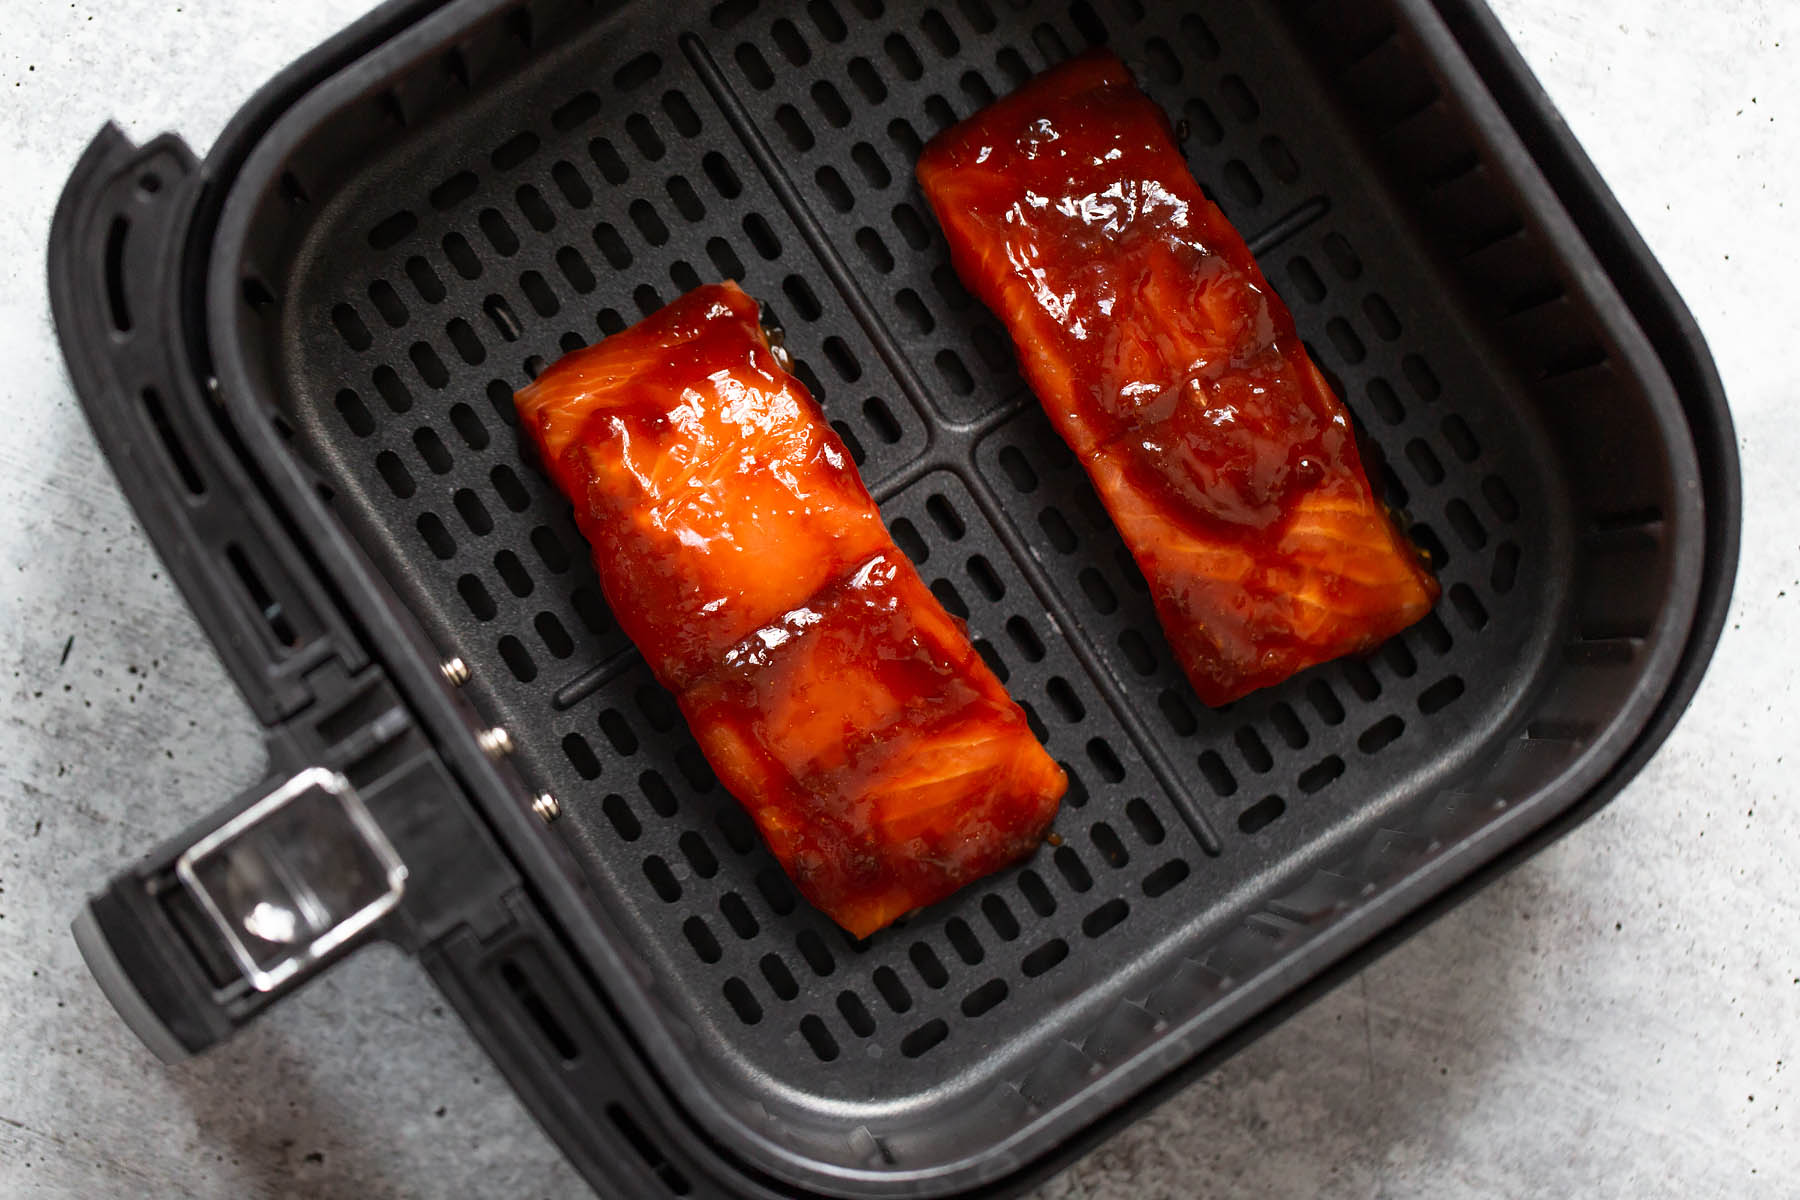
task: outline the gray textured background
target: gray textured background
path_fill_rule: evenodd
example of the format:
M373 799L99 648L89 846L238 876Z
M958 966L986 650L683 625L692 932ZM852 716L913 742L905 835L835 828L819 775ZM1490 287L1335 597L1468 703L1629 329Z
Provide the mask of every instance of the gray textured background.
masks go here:
M1795 270L1800 261L1800 11L1794 0L1498 0L1500 15L1696 311L1721 365L1739 426L1747 493L1744 564L1728 633L1691 714L1639 780L1593 822L1352 981L1044 1188L1043 1200L1216 1196L1800 1195L1800 906L1800 818L1791 810L1800 606ZM257 84L366 7L357 0L61 3L9 0L0 5L0 861L0 1196L564 1196L581 1187L409 961L386 950L365 953L215 1055L164 1069L129 1037L90 982L65 929L81 898L121 865L253 778L261 767L251 723L100 462L60 367L41 277L47 228L57 191L88 135L109 115L140 139L172 127L203 149Z

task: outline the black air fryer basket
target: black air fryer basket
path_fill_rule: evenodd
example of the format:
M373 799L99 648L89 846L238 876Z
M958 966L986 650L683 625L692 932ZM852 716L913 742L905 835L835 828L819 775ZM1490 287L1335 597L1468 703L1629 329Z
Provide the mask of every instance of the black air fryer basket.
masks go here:
M851 0L395 0L291 67L246 107L203 163L173 136L135 147L109 127L75 168L50 238L56 324L91 424L151 535L269 735L269 777L111 883L76 922L83 953L126 1020L167 1058L205 1049L353 947L383 937L416 953L550 1133L597 1188L625 1195L989 1196L1019 1190L1611 797L1653 751L1690 698L1718 635L1737 555L1737 461L1718 379L1690 317L1485 10L1475 1ZM906 548L1071 775L1055 847L865 941L851 940L799 899L607 611L568 508L523 452L510 396L547 363L720 276L760 297ZM1019 377L1002 330L959 286L911 172L922 142L1046 66L1104 41L1178 121L1193 168L1248 239L1373 446L1379 487L1435 562L1445 593L1435 613L1367 659L1332 663L1219 711L1200 706L1169 658L1138 571Z

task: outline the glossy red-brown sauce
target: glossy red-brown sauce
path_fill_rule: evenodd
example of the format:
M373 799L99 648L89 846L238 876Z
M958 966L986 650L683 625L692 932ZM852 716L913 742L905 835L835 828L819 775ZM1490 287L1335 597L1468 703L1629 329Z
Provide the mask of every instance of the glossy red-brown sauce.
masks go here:
M1054 69L935 139L919 160L918 177L946 232L960 276L1008 324L1025 373L1059 432L1083 462L1149 582L1170 642L1204 701L1221 704L1324 659L1371 646L1423 616L1437 587L1376 502L1363 471L1348 414L1309 358L1287 309L1269 287L1243 240L1194 182L1163 114L1114 55L1098 50Z
M776 363L760 326L757 304L732 283L700 288L628 330L561 359L516 398L520 413L556 483L573 501L610 605L663 684L671 688L718 777L746 807L803 895L859 937L1031 851L1041 839L1067 783L1003 688L893 543L844 448L803 386Z

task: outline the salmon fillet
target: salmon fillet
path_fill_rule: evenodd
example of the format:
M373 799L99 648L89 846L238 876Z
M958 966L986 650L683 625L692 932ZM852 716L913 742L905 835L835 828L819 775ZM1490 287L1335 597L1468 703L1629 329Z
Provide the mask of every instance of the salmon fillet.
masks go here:
M662 683L672 691L717 776L750 813L777 857L809 901L859 938L1031 852L1043 840L1067 780L1030 731L1023 713L893 543L843 446L802 384L778 365L761 328L757 303L730 282L697 289L632 328L562 358L514 398L523 421L556 485L570 497L612 610Z
M1219 706L1330 658L1368 650L1426 615L1439 587L1374 496L1361 462L1349 415L1306 352L1289 312L1265 280L1244 241L1192 178L1163 112L1137 88L1126 66L1109 51L1093 51L1053 69L932 140L917 162L917 178L944 229L961 279L1006 323L1028 381L1060 434L1081 461L1147 581L1169 643L1202 701Z

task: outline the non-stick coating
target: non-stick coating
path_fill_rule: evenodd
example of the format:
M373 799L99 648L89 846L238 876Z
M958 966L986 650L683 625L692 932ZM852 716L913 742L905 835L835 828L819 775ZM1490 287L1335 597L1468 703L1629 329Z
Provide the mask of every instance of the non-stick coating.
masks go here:
M727 1110L822 1164L929 1170L989 1150L1193 1021L1412 870L1552 783L1606 735L1640 678L1668 607L1675 456L1642 413L1649 401L1604 326L1435 88L1382 5L1209 4L726 0L499 21L360 100L367 119L391 122L381 153L335 164L317 147L280 180L300 237L244 264L244 304L263 319L275 400L336 510L435 642L473 667L475 703L514 733L521 773L561 801L561 836L655 978L652 986ZM516 431L510 394L557 355L622 328L689 287L727 275L761 299L877 497L896 538L1019 700L1073 781L1053 849L861 943L800 903L607 612L565 504L534 466ZM1386 497L1430 556L1446 593L1434 614L1366 660L1338 662L1217 712L1196 702L1159 636L1143 583L1080 471L1025 391L1002 331L961 289L910 171L921 142L1046 66L1098 40L1111 43L1178 123L1193 169L1246 236L1368 438Z

